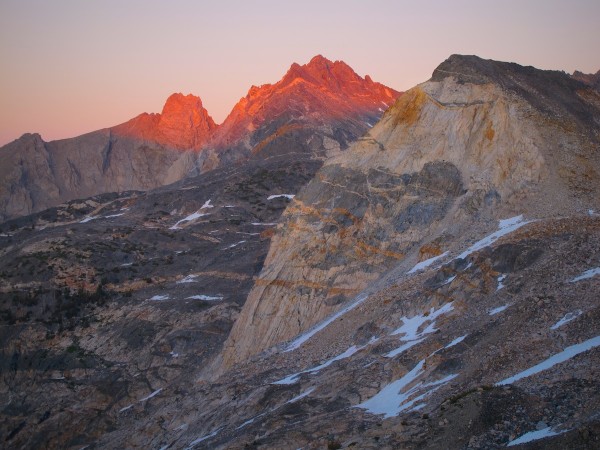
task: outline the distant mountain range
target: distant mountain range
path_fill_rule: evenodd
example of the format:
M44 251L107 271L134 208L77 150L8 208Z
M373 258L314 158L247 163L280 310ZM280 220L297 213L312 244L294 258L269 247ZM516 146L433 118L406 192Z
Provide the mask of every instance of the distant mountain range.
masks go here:
M318 159L345 148L374 124L401 93L374 81L368 76L361 78L347 65L340 61L333 62L319 55L303 66L294 63L280 82L251 88L247 96L241 99L221 125L216 125L198 98L192 95L173 94L167 100L161 114L142 114L120 125L69 139L46 142L37 134L27 134L0 149L0 220L32 213L77 198L82 198L103 193L130 190L145 190L174 182L188 175L213 169L223 163L237 163L253 156L261 158L287 151L308 152Z

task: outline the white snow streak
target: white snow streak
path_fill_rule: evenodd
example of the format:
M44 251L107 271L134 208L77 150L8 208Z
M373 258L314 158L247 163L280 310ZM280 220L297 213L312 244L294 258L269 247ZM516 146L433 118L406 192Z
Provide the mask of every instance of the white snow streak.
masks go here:
M80 221L79 223L86 223L92 220L94 220L98 218L98 216L90 216L88 217L87 217Z
M457 276L455 275L450 277L441 285L446 285L452 283Z
M480 250L492 244L501 237L515 231L525 225L533 221L525 221L522 214L508 219L500 220L498 230L475 243L464 252L457 257L463 259L472 253Z
M284 197L290 199L288 200L292 200L295 196L294 194L278 194L274 195L270 195L267 199L268 200L272 200L272 199Z
M169 295L156 295L152 297L148 300L155 301L160 301L167 300L170 298Z
M143 402L152 398L160 393L163 389L161 388L153 392L146 397L145 397L138 401L140 402Z
M278 224L276 223L264 223L254 222L256 223L251 223L251 225L256 226L273 226Z
M199 218L209 215L210 214L198 213L200 212L196 212L194 213L189 215L183 219L177 222L176 224L169 228L169 229L173 230L180 229L179 225L182 223L187 222L193 221Z
M286 346L283 351L288 352L297 349L313 336L325 328L337 319L355 308L366 300L367 296L365 293L359 295L350 303L326 319L307 331L299 335Z
M302 374L307 373L311 374L316 373L325 368L329 366L335 362L349 357L365 347L366 346L357 347L353 345L342 353L334 357L319 365L288 376L282 379L272 383L282 385L293 384L297 382Z
M584 272L580 275L569 281L573 283L586 279L588 279L600 274L600 267L596 267L598 268L593 268L588 270Z
M187 297L185 298L190 299L198 300L211 301L218 301L223 300L224 297L220 295L218 296L195 295L194 295L193 296Z
M454 339L454 340L444 347L444 349L447 349L452 347L458 344L464 340L467 336L468 335L464 335Z
M543 429L529 432L522 435L514 440L510 441L506 446L509 447L541 439L561 434L569 430L557 432L554 431L549 427Z
M505 304L507 305L500 306L492 309L487 313L491 316L499 313L505 310L510 306L512 306L509 304Z
M287 401L285 404L288 404L293 403L307 396L313 392L316 388L312 387L314 388L309 388L309 389Z
M147 396L137 401L137 403L141 403L146 401L152 398L160 393L163 389L164 388L160 388ZM130 409L135 405L131 404L121 409L120 408L119 412L123 412Z
M200 213L201 210L206 209L212 208L215 206L211 205L211 200L209 199L204 203L202 207L200 207L198 211L189 215L183 219L177 222L176 224L169 228L173 230L178 229L180 224L185 222L189 222L208 215L210 214L206 213Z
M577 318L577 317L583 313L583 311L581 310L575 310L577 311L570 312L568 313L551 327L551 330L554 330Z
M505 379L497 383L498 386L511 384L519 380L546 370L558 364L566 361L581 353L585 352L600 345L600 335L578 344L573 345L556 354L536 365L511 377Z
M180 280L176 282L176 284L191 283L198 282L194 279L197 278L197 275L187 275L187 276Z
M411 274L423 269L429 266L437 260L442 258L446 256L448 253L447 251L442 254L428 259L418 263L409 271L408 270L407 274Z
M184 450L188 450L190 449L195 445L208 439L215 436L220 432L223 427L220 427L213 432L209 434L199 438L191 442L187 448Z
M239 245L246 242L246 240L242 240L236 243L232 244L225 248L225 250L234 248Z

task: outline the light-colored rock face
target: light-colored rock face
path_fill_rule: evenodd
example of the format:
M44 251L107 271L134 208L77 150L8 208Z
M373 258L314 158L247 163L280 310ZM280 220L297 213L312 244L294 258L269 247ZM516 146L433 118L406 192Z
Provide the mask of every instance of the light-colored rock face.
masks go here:
M195 159L187 153L134 139L115 135L109 130L102 130L75 138L49 142L44 142L39 135L27 135L3 148L4 158L0 167L0 220L39 211L68 200L87 197L106 192L117 192L129 190L146 190L179 180L195 167Z
M264 267L225 346L222 370L276 344L286 341L314 325L391 269L407 271L415 263L453 249L466 233L495 220L522 214L535 218L583 210L600 199L598 136L598 124L586 130L580 116L563 111L561 121L552 113L544 114L521 96L487 79L475 83L465 82L458 77L447 76L421 84L404 94L373 129L346 152L328 161L288 208L274 238ZM591 90L584 95L595 96Z

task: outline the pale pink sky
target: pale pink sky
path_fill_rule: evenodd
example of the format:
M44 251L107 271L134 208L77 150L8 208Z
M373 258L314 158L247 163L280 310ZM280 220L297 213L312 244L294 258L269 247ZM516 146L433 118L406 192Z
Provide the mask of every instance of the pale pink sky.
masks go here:
M495 0L431 0L424 2L393 0L307 0L292 2L277 0L161 1L153 0L0 0L0 146L27 132L39 132L45 140L70 137L123 122L142 112L160 112L167 97L174 92L198 94L214 120L220 123L251 85L277 82L293 62L305 63L318 53L334 60L343 59L361 75L370 74L374 79L402 91L428 79L435 67L452 53L470 54L544 68L591 73L600 69L600 0Z

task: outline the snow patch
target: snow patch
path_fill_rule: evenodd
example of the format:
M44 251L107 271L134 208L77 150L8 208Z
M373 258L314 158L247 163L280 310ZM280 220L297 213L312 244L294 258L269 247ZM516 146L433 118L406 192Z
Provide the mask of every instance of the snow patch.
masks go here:
M220 427L217 429L209 434L199 438L191 442L187 448L184 450L189 450L194 446L197 444L217 435L221 430L224 427Z
M288 352L297 349L317 333L325 328L337 319L355 308L366 300L367 294L364 293L359 295L350 303L326 319L307 331L299 335L286 346L283 351Z
M440 259L444 257L448 254L448 250L442 254L428 259L420 262L414 266L411 270L407 272L407 274L411 274L423 269L429 266L435 262L435 261Z
M189 215L183 219L178 221L176 224L169 228L169 229L173 230L180 229L179 225L185 222L188 222L193 221L199 218L209 215L210 214L199 213L198 211Z
M392 335L405 334L401 339L405 341L414 340L437 330L433 329L435 320L441 315L449 312L453 310L452 302L450 302L445 304L437 310L433 307L431 308L429 312L421 315L417 315L410 318L404 317L401 318L403 325L391 333ZM432 322L427 328L420 332L418 331L421 326L428 322Z
M600 345L600 336L597 336L581 343L570 346L565 349L561 352L554 355L538 364L511 377L505 379L495 384L498 386L511 384L519 380L546 370L558 364L566 361L581 353L585 352Z
M148 400L154 397L160 393L163 389L164 388L161 388L153 392L146 397L145 397L138 401L140 402L140 403Z
M419 382L411 388L407 387L412 384L425 372L423 368L425 363L425 359L423 359L409 372L399 379L389 384L373 397L366 401L356 406L356 407L364 409L373 414L382 415L386 418L393 417L410 408L424 398L432 394L436 390L444 384L455 378L459 374L452 374L447 376L442 379L428 383ZM423 408L419 404L415 408ZM417 394L424 389L425 392Z
M267 223L253 222L255 223L251 223L251 225L256 226L273 226L278 224L276 223Z
M205 209L212 208L215 206L211 205L211 199L208 199L200 208L200 210Z
M187 275L187 276L180 280L176 282L176 284L191 283L198 282L194 279L197 278L197 275Z
M558 329L558 328L575 319L583 313L583 311L581 310L575 310L577 311L570 312L568 313L551 327L550 329L553 330Z
M467 336L468 335L464 335L456 338L443 348L446 349L450 348L458 344L464 340Z
M267 199L268 200L272 200L272 199L284 197L290 199L288 200L292 200L295 196L294 194L278 194L274 195L270 195Z
M89 216L78 222L81 223L86 223L92 220L94 220L98 218L100 216Z
M246 240L242 240L236 243L232 244L225 248L225 250L229 249L234 248L239 245L246 242Z
M335 362L349 357L365 347L365 346L358 347L353 345L342 353L334 357L319 365L288 376L282 379L272 383L273 384L283 385L292 384L296 383L299 379L302 374L306 373L310 374L317 373L321 370L329 366ZM374 342L372 340L370 343Z
M216 296L196 295L192 295L194 296L186 297L188 299L211 301L218 301L223 300L224 297L220 295Z
M156 295L152 297L148 300L155 301L160 301L167 300L170 298L169 295Z
M500 238L512 232L533 221L524 220L523 215L519 215L508 219L500 220L499 223L499 227L497 231L485 237L474 244L456 258L463 259L470 255L470 254L480 250L492 244Z
M510 441L507 445L507 447L518 445L545 438L561 434L569 430L557 432L554 431L549 427L543 429L529 432L522 435L514 440Z
M310 388L295 397L294 397L286 402L285 404L290 404L296 402L301 399L307 396L313 392L316 388Z
M105 218L112 218L122 216L126 213L117 213L119 214L114 214L105 216Z
M446 285L452 283L457 276L455 275L450 277L443 283L442 284L442 285Z
M500 306L492 309L488 311L488 314L491 316L499 313L505 310L510 306L512 305L508 304L505 304L507 305Z
M400 327L393 331L390 335L404 334L400 339L406 343L383 356L390 358L394 357L423 341L426 335L437 331L435 327L435 321L440 315L445 314L453 310L452 301L445 304L437 310L433 307L426 313L408 318L403 316L401 319L403 323ZM430 323L425 328L419 331L426 323Z
M569 281L573 283L586 279L588 279L600 274L600 267L596 267L598 268L593 268L586 271Z
M496 291L496 292L504 288L505 286L502 282L506 279L506 275L505 274L501 274L497 279L498 285Z

